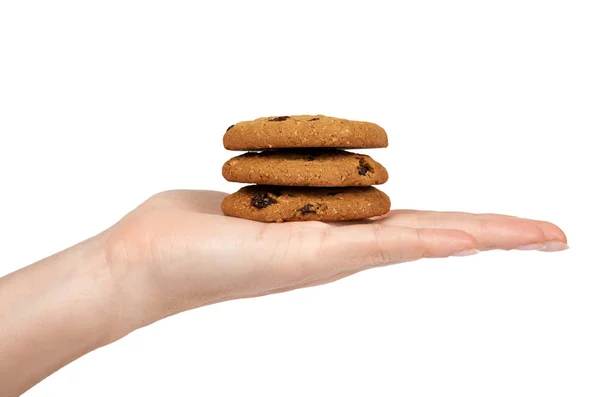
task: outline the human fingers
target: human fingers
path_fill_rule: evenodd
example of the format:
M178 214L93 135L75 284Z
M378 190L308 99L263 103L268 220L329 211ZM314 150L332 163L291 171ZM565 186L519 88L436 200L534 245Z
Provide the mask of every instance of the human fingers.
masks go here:
M489 249L512 249L558 251L566 248L567 239L563 231L554 224L547 222L494 214L476 214L457 212L445 212L402 210L394 210L377 222L387 225L395 225L419 228L454 229L462 230L474 236L478 242L478 249L484 250Z
M293 235L285 238L290 242L286 249L286 255L281 257L281 266L272 267L283 274L291 285L295 283L323 279L339 274L388 264L418 260L422 258L435 258L476 253L477 241L468 233L458 230L436 229L419 229L393 225L386 225L375 222L368 224L360 224L337 227L295 229Z

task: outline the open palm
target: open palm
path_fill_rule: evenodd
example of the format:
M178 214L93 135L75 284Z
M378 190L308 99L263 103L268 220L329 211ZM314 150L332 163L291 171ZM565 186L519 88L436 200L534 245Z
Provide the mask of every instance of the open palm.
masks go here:
M475 253L480 250L499 249L534 249L554 251L566 248L566 235L556 226L550 223L501 215L394 210L381 218L349 223L293 222L279 224L258 222L224 216L219 208L226 192L181 190L164 192L152 197L125 217L108 231L108 251L113 273L129 280L125 285L132 285L152 292L144 303L144 310L155 310L157 318L195 307L224 300L262 295L331 282L368 268L424 258L437 258Z

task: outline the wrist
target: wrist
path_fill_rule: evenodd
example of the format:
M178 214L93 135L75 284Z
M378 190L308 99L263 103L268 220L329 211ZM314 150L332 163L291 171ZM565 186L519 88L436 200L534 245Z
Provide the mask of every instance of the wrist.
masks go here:
M79 305L74 309L81 313L80 317L89 329L88 333L90 337L90 347L94 349L111 343L125 335L121 320L123 307L111 270L108 264L106 253L106 246L102 235L98 235L80 243L58 254L66 257L58 259L57 263L64 264L71 267L66 283L64 287L71 291L70 299L79 301Z
M151 265L147 247L132 247L129 236L122 234L122 230L114 227L97 236L103 251L104 267L109 282L106 289L113 307L113 318L110 342L114 342L132 332L171 314L164 306L164 299L153 273L155 267Z

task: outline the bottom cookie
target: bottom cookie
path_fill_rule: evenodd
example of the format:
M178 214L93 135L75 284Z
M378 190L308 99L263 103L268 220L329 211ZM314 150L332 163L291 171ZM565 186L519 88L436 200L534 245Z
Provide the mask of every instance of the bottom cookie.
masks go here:
M338 221L364 219L385 214L390 210L390 199L385 193L373 187L350 187L336 188L314 187L289 187L262 185L253 185L244 187L224 199L221 207L224 214L230 216L265 222L306 221Z

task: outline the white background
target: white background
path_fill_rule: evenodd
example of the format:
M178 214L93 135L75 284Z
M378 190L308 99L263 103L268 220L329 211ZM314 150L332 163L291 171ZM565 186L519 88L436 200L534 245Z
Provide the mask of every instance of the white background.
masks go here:
M0 3L0 274L8 273L102 231L153 193L174 187L235 191L239 186L225 182L220 175L221 164L234 154L222 148L222 135L229 124L262 116L317 113L376 122L388 130L390 147L367 152L388 167L392 178L383 188L392 197L393 207L503 213L553 221L566 231L572 249L562 253L490 252L471 257L421 261L366 272L327 286L256 299L224 303L181 314L138 331L69 365L30 391L26 396L209 396L358 395L453 396L600 396L600 289L598 211L600 104L600 15L596 1L519 1L466 1L370 2L162 1L4 1Z

